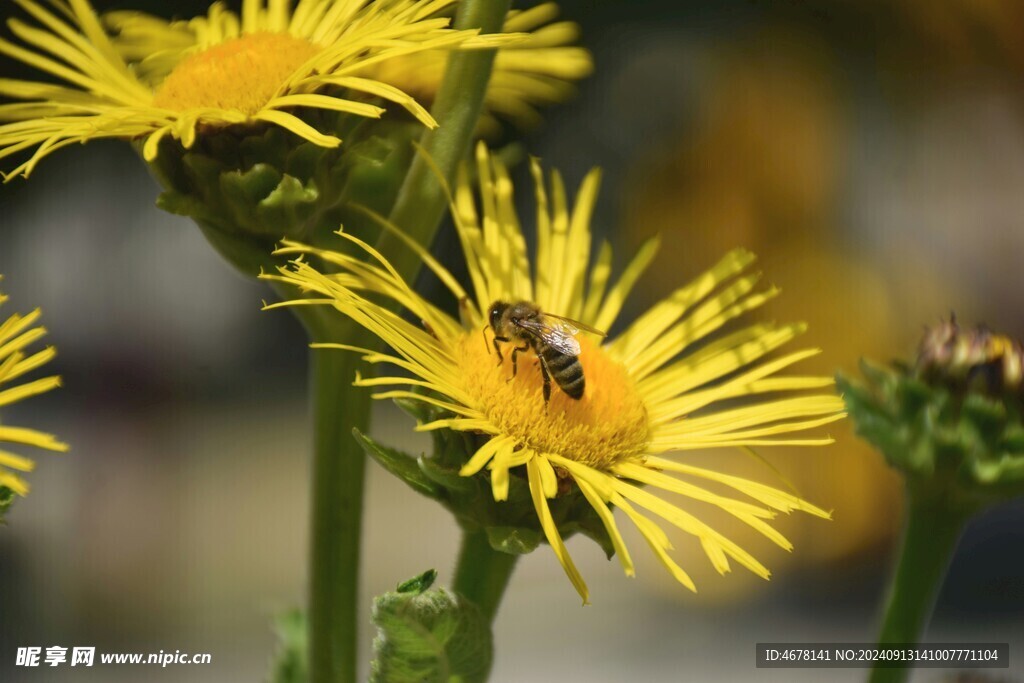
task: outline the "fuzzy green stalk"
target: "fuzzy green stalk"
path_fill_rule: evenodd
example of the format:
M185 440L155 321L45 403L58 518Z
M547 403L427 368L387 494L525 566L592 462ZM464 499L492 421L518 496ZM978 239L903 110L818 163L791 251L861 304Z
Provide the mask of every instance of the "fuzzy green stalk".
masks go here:
M427 246L431 244L447 205L447 197L436 175L438 171L448 184L452 183L459 165L467 156L482 109L495 55L494 50L454 52L450 55L445 75L431 112L440 124L439 128L424 133L419 144L425 154L416 155L388 219L420 244ZM511 0L461 0L453 28L460 29L481 28L483 33L494 33L501 29L511 4ZM377 244L377 249L388 256L391 264L411 283L420 265L417 255L399 243L399 239L389 232L383 232Z
M355 681L358 656L358 593L365 469L365 459L352 438L352 428L367 430L370 416L369 398L365 391L351 385L361 359L356 355L329 349L312 349L309 356L310 386L313 420L314 449L312 465L311 550L309 573L308 627L309 631L309 666L312 681ZM345 340L356 345L361 339L353 324L341 325L340 335L328 334L317 326L307 325L313 342Z
M491 545L485 531L481 529L473 530L464 529L456 567L453 588L455 592L473 602L489 622L493 623L497 611L519 556L495 550Z
M939 590L961 532L968 516L941 499L914 491L911 486L908 490L904 533L897 567L890 586L883 624L878 639L879 645L911 645L916 644L931 615ZM901 683L907 680L912 667L889 667L876 665L869 678L870 683Z
M314 351L311 360L315 445L313 472L310 581L308 610L310 683L356 683L358 632L358 590L365 454L352 435L353 427L366 433L369 420L368 395L351 387L358 360L357 355ZM423 136L421 145L451 182L458 163L468 150L482 107L494 59L494 51L467 51L452 54L431 113L441 126ZM421 244L430 245L446 205L443 190L422 159L416 159L407 176L389 218ZM458 7L454 25L458 28L480 28L485 34L499 31L509 10L510 0L463 0ZM411 282L421 264L415 255L384 233L377 247ZM321 325L307 325L314 341L359 341L352 327L342 336L327 333Z

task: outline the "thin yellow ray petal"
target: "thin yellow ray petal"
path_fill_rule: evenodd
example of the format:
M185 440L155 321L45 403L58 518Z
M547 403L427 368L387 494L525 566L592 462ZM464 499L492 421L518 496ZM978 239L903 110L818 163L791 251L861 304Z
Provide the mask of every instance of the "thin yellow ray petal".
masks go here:
M584 605L589 604L589 591L583 578L569 554L551 514L542 486L540 469L538 463L539 458L534 458L527 463L527 468L530 491L542 530L569 579L581 597Z
M456 299L460 300L467 297L466 292L451 273L423 246L410 237L407 233L384 217L367 207L355 204L354 208L368 216L376 223L396 237L419 257L430 270L449 290Z
M510 468L524 465L537 455L533 449L526 447L513 451L508 460L508 465Z
M242 0L241 18L242 20L242 29L244 33L253 33L257 31L262 27L259 24L262 5L262 0Z
M791 340L806 330L806 326L802 324L793 324L779 328L763 325L756 325L742 329L704 347L647 376L638 382L638 389L648 402L655 405L669 398L682 395L686 392L727 375L752 363Z
M21 376L41 367L53 359L56 355L56 351L54 347L48 347L30 356L19 358L8 373L0 373L2 377L2 381L11 381Z
M356 77L340 77L336 78L326 77L322 81L342 87L367 93L388 101L396 103L404 108L418 120L429 128L434 130L439 125L429 112L410 95L393 86L371 79Z
M5 486L10 489L15 493L23 497L29 494L30 488L28 484L23 479L12 472L0 468L0 486Z
M558 4L554 2L546 2L534 7L522 10L513 10L509 12L502 29L503 32L529 32L555 19L559 14Z
M668 570L677 581L693 592L697 592L696 586L690 577L666 552L670 547L664 534L658 525L634 509L622 496L615 494L611 502L624 511L637 528L659 560Z
M32 472L35 468L35 462L31 459L2 450L0 450L0 466L5 466L23 472Z
M800 510L822 518L831 518L829 513L792 494L758 482L708 469L685 464L662 458L649 456L648 463L652 466L665 470L694 476L718 482L730 487L775 509L786 512Z
M314 94L288 94L274 97L266 106L270 111L288 107L304 107L343 112L370 118L379 118L387 110L370 104L343 99L326 95Z
M734 433L748 435L755 435L741 430L756 425L764 425L792 418L818 416L828 414L830 420L838 419L837 414L844 411L845 405L841 397L831 394L825 394L773 400L730 409L721 409L702 416L689 418L659 427L656 431L656 435L669 434L681 435L686 434L694 438L701 438Z
M6 389L0 392L0 407L11 404L32 396L44 393L60 386L61 382L60 377L49 377Z
M29 327L37 321L41 315L41 309L37 308L28 314L22 316L17 314L13 315L0 325L0 343L5 342ZM0 355L7 355L4 353L0 353Z
M740 514L736 514L737 518L749 525L774 543L788 552L793 551L793 544L784 535L762 519L755 518Z
M69 446L58 440L52 435L27 428L0 426L0 441L11 443L16 443L53 451L64 452L69 451Z
M633 344L631 353L623 353L622 358L626 363L648 364L652 355L672 357L688 345L704 336L704 331L709 329L711 322L719 319L730 306L750 293L761 278L760 272L736 278L729 286L707 295L699 304L690 307L680 313L680 308L670 309L666 308L659 317L652 317L650 336L646 344ZM672 348L678 349L673 353Z
M0 347L0 358L8 356L27 347L47 334L47 330L42 327L37 327L29 330L12 339Z
M809 447L814 446L825 446L835 443L835 439L830 436L818 438L762 439L754 438L743 438L731 439L723 437L719 440L693 441L685 437L673 437L651 440L649 452L653 454L662 454L667 452L723 448L758 446L772 447L791 446Z
M465 477L472 476L485 467L499 450L504 448L513 446L515 441L512 437L504 436L500 436L489 440L481 446L465 465L460 469L459 475Z
M579 318L581 314L589 260L591 239L590 224L600 186L601 174L600 169L592 169L585 177L577 191L567 231L567 243L572 247L566 251L566 258L562 266L563 277L558 292L560 296L556 309L573 318Z
M614 483L617 493L643 507L684 531L697 537L705 544L713 544L722 550L725 555L719 555L716 551L709 554L709 558L720 573L729 571L728 562L722 563L724 556L729 555L752 572L763 578L768 578L771 574L761 563L735 543L714 530L692 515L643 490L622 481L618 480Z
M577 484L583 494L600 518L607 532L626 575L631 577L635 576L635 570L633 562L623 539L614 519L614 515L592 486L586 480L576 479Z
M491 471L491 477L492 495L495 501L505 501L508 499L509 483L509 475L510 463L515 445L514 441L504 442L496 452L488 467Z
M421 424L416 427L415 431L430 431L443 428L457 431L478 432L495 435L500 434L500 429L487 419L483 418L468 419L464 418L449 418Z
M769 384L758 384L759 380L776 373L796 363L819 354L820 349L806 349L760 365L712 388L689 393L674 399L649 404L652 423L661 424L693 412L718 401L761 391L784 391L829 386L832 382L831 378L776 378Z
M541 482L544 495L548 498L553 498L557 495L558 489L558 484L557 477L549 461L546 457L542 456L538 458L537 466L541 477Z
M593 319L596 329L606 330L610 329L616 320L629 294L638 280L653 260L660 247L660 238L652 237L643 243L640 248L604 298L596 315Z
M649 375L665 365L697 341L707 338L730 320L761 306L779 294L779 289L772 288L766 291L744 297L695 327L690 328L690 318L685 319L673 327L637 355L635 359L629 361L633 376L640 379Z
M714 505L733 514L741 513L760 518L774 518L774 513L769 510L737 500L718 495L694 485L663 474L652 468L632 463L623 462L616 465L612 468L612 472L626 478L664 490Z
M737 249L728 253L714 266L683 287L678 289L633 322L621 336L617 338L613 344L615 351L623 357L630 357L648 344L650 339L656 337L722 283L737 275L751 265L757 258L747 250Z
M601 244L597 258L590 270L590 281L587 288L587 292L582 311L578 319L589 324L595 320L610 277L612 264L612 249L610 243L604 239Z
M143 159L150 162L156 159L160 143L163 138L172 131L171 126L164 126L157 129L147 137L143 147Z
M317 145L328 148L338 147L342 141L335 136L322 134L314 128L292 115L284 112L273 110L265 110L257 113L253 118L277 125Z
M410 391L400 390L392 390L373 394L373 398L380 400L403 399L414 400L433 405L458 415L466 416L476 414L476 411L459 404L453 403Z
M89 41L103 56L108 63L127 75L130 71L111 41L93 9L87 0L68 0L78 24Z
M535 264L536 280L534 284L535 301L546 301L550 298L551 290L550 280L546 274L552 267L552 224L549 212L549 205L543 170L538 159L531 156L530 167L533 180L536 208L536 225L537 243L535 255Z

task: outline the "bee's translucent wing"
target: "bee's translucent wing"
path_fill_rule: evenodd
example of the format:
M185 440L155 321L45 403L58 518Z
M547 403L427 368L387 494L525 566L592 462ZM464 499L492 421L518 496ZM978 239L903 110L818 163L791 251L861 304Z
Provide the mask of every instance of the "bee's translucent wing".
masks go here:
M544 317L548 319L554 319L560 322L565 326L572 329L574 334L578 333L580 330L602 337L608 336L606 332L596 329L576 320L548 313L544 313Z
M574 336L579 330L560 319L549 319L545 316L545 320L518 320L514 323L521 328L530 332L545 342L546 344L564 354L575 356L580 355L580 345Z

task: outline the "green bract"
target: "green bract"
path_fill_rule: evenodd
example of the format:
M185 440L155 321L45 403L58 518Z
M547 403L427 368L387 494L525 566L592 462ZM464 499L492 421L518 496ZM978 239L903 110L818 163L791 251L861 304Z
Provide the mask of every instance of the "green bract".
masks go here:
M239 126L213 131L198 138L188 151L176 141L164 139L157 157L148 165L163 189L157 205L170 213L191 217L218 252L247 275L254 276L273 265L270 253L283 237L320 245L344 224L347 231L356 231L365 219L351 208L355 203L387 214L413 154L409 142L420 130L415 124L374 122L372 129L356 117L339 117L331 129L347 141L337 148L324 148L275 127ZM375 242L376 227L372 235L361 235Z
M971 510L1024 493L1024 406L1019 395L1013 390L989 391L983 382L962 382L963 372L957 377L900 363L887 367L865 361L861 364L864 380L860 381L841 375L836 379L858 433L883 453L890 465L904 473L908 486L945 498L947 505Z

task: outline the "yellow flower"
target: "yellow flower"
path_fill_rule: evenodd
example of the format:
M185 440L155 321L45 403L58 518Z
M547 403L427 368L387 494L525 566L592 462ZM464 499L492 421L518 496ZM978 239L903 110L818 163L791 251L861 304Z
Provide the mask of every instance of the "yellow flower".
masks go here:
M367 70L387 61L426 51L495 47L516 39L503 34L478 36L478 30L448 30L449 18L433 16L456 0L300 0L293 10L288 0L244 0L240 15L226 10L221 3L213 3L207 15L184 22L168 22L136 12L118 12L106 17L119 38L112 38L87 0L51 0L52 12L34 0L15 0L39 25L12 18L6 23L24 45L0 39L0 53L48 74L51 82L0 79L0 95L17 101L0 107L0 159L30 149L32 155L7 176L28 175L43 157L64 146L104 137L144 139L143 154L148 161L155 158L161 138L171 135L189 149L205 129L257 123L281 127L322 147L336 147L342 140L307 123L296 112L328 111L377 118L386 110L367 100L400 105L428 127L437 125L428 112L409 95L386 81L365 76Z
M560 10L555 3L545 3L524 11L511 11L502 29L507 33L529 33L529 38L500 51L496 57L485 100L486 113L481 127L486 133L498 129L497 118L506 119L523 128L535 127L542 120L536 106L553 104L566 100L574 94L573 82L589 75L593 68L591 55L585 48L572 45L579 37L579 25L569 21L553 22ZM367 71L367 76L389 82L425 102L432 101L440 87L446 66L448 53L443 51L430 51L376 64Z
M542 4L524 11L511 11L503 27L504 34L529 33L526 39L512 44L497 55L485 102L488 112L524 127L536 126L541 118L534 105L552 104L565 100L573 94L572 82L590 74L593 67L590 53L584 48L572 45L579 37L579 25L568 21L554 22L560 12L556 3ZM102 17L115 32L114 45L126 60L138 64L137 73L153 86L159 84L181 59L181 54L209 42L209 22L196 20L167 23L158 18L134 12L110 12ZM425 105L432 102L440 86L447 63L448 49L415 52L371 63L355 72L358 76L390 84ZM494 129L496 122L488 115L484 125Z
M48 363L55 355L55 349L49 347L28 355L26 349L46 334L44 327L34 326L42 313L37 309L25 316L15 314L0 324L0 408L48 391L60 386L60 378L55 376L48 377L7 387L3 386ZM1 446L8 444L35 447L53 451L67 452L68 446L51 435L30 429L10 426L0 423L0 494L5 487L17 494L24 496L29 492L29 486L16 472L31 472L35 465L31 459L9 452ZM0 293L0 306L8 298ZM0 509L4 501L0 495Z
M506 169L481 146L477 152L481 216L464 173L451 206L473 286L472 297L423 249L410 243L460 303L465 323L455 320L415 293L372 248L341 232L372 256L372 260L286 242L279 253L318 256L332 271L322 274L301 257L272 277L320 295L294 304L331 305L383 340L393 353L363 351L368 362L393 364L412 375L356 379L359 386L399 386L374 396L426 401L451 415L417 427L422 430L449 429L491 436L460 470L467 477L488 469L494 499L506 500L511 476L526 477L540 526L571 581L586 603L588 590L565 547L547 502L576 487L600 516L626 574L633 575L633 564L611 510L617 507L635 525L659 559L679 582L695 591L694 582L670 555L671 545L656 518L696 536L711 563L721 574L730 570L732 560L767 579L770 571L748 552L692 514L652 492L658 490L705 503L737 517L788 551L792 544L768 523L777 513L798 510L826 518L830 514L792 494L767 485L665 456L671 452L776 445L820 445L832 443L829 437L802 433L844 417L842 400L830 391L830 377L778 376L782 370L819 352L809 348L771 359L768 355L803 331L803 325L757 324L726 333L725 324L773 298L776 289L757 290L759 274L747 272L755 257L742 249L727 254L718 264L650 309L605 344L584 335L578 339L586 389L578 401L554 387L548 404L543 399L541 369L529 351L522 354L513 380L508 343L499 367L492 345L493 332L481 333L494 301L534 301L544 312L567 317L603 331L615 326L627 295L655 254L657 242L649 242L611 285L612 249L604 243L592 263L590 221L599 184L595 171L582 182L575 208L569 209L561 176L552 174L549 191L538 163L533 164L538 214L536 257L531 268ZM412 324L380 303L382 296L404 306L424 327Z

